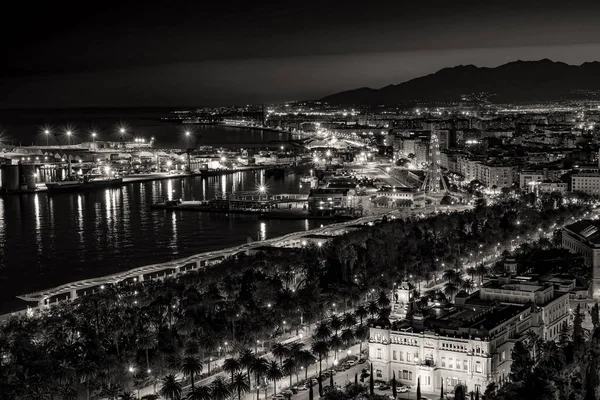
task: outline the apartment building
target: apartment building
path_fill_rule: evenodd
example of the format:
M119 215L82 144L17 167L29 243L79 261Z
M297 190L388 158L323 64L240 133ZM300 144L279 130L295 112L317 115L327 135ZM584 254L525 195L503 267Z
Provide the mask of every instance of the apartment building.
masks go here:
M571 190L585 193L591 195L600 195L600 173L592 172L584 172L582 173L576 173L571 176Z

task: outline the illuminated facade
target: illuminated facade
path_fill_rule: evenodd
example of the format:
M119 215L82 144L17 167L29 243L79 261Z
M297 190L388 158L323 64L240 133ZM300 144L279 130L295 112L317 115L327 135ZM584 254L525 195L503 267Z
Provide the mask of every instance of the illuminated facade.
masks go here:
M505 276L487 283L478 291L471 294L458 294L454 304L432 306L424 312L407 312L409 319L395 321L388 327L372 326L370 330L369 355L373 368L375 379L389 381L395 375L399 383L415 386L420 377L421 391L438 393L442 385L450 392L458 385L465 385L469 391L484 390L491 381L502 385L510 373L512 348L517 341L526 339L525 333L530 331L547 340L557 340L562 326L569 320L569 293L555 290L554 284ZM394 297L391 310L411 310L410 306L398 306L402 301Z
M600 300L600 221L594 220L581 220L565 227L562 232L562 247L573 253L577 253L582 255L586 265L592 268L592 285L591 290L593 299Z

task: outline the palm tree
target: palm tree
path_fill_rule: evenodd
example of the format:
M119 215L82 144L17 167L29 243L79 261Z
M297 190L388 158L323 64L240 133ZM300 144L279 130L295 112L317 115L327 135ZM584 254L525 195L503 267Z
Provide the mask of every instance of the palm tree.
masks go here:
M367 310L370 316L373 317L379 312L379 307L376 301L372 301L368 303Z
M271 351L274 357L280 358L279 359L281 365L283 362L283 357L285 357L289 355L289 350L287 346L285 344L281 343L276 343L272 346Z
M116 384L110 383L103 385L101 390L100 393L101 396L108 398L112 400L115 400L122 391L122 390L121 386Z
M157 344L157 338L153 333L149 331L145 331L143 334L138 337L138 348L144 350L145 354L146 364L147 370L150 370L149 359L149 350L154 349Z
M355 313L356 317L358 317L360 321L361 326L363 322L363 321L369 314L369 312L365 306L361 304L356 308Z
M380 308L384 308L389 307L390 303L390 300L386 292L387 291L382 290L381 292L380 290L379 296L377 300L377 304L379 307Z
M65 384L67 385L61 385L59 388L58 392L61 397L62 400L77 400L78 396L77 390L71 385Z
M322 372L322 361L323 357L327 357L329 352L329 346L327 342L323 341L314 341L312 345L312 351L317 355L319 363L319 377L321 376Z
M459 288L455 282L449 281L445 284L444 289L444 294L450 298L450 301L454 301L454 296L458 293L459 289Z
M355 326L357 322L356 317L356 316L351 313L345 313L343 316L342 321L343 325L347 328L351 328Z
M335 331L335 335L337 335L338 331L342 328L343 324L342 320L336 315L335 314L331 316L329 323L330 327Z
M332 331L328 323L326 322L322 322L316 327L315 331L314 336L317 340L326 340L332 335Z
M282 367L283 371L285 374L290 376L290 387L292 387L292 377L295 372L296 372L297 368L297 361L292 358L288 358L283 362Z
M298 354L304 349L304 344L300 342L294 342L296 343L292 343L289 347L289 352L288 356L292 358L297 358Z
M232 382L234 377L234 373L241 369L241 363L235 358L228 358L224 360L222 367L225 372L229 372L231 375Z
M160 391L159 390L160 395L170 400L177 400L181 399L182 390L182 386L180 382L178 382L173 374L166 375L161 381L162 385Z
M296 356L296 360L300 365L304 367L305 373L305 379L308 379L307 375L308 373L308 369L310 365L316 362L316 359L312 352L308 350L301 350Z
M474 289L475 285L472 279L466 279L462 281L461 289L467 292L467 293L471 293Z
M356 340L354 332L351 328L347 328L342 331L342 332L340 337L345 346L349 346Z
M334 351L334 359L338 360L337 359L337 354L339 350L343 347L343 342L341 338L336 334L331 337L329 341L329 348Z
M283 377L283 373L279 365L276 361L273 361L269 363L268 368L266 372L266 376L268 380L273 381L274 389L274 393L276 396L276 389L277 381Z
M224 400L228 398L231 394L231 392L228 385L223 377L218 377L211 383L211 396L212 400Z
M254 373L255 373L256 381L256 385L260 387L260 378L266 374L269 368L269 362L263 357L258 357L260 358L256 358L251 368Z
M136 397L134 393L130 391L126 392L124 392L119 395L119 400L136 400Z
M194 376L200 374L203 368L202 364L199 358L192 356L188 356L183 359L181 367L181 371L186 377L190 376L192 389L194 388Z
M90 398L90 385L91 381L95 379L98 374L98 369L97 365L93 362L85 360L82 360L77 369L77 373L79 377L81 383L85 383L86 387L86 394L88 395L85 397L89 400Z
M251 350L247 348L240 352L239 359L239 361L242 367L246 368L248 376L248 380L250 381L250 372L254 364L256 358L254 354Z
M488 272L488 268L484 265L486 264L481 263L476 266L476 270L480 277L480 284L484 283L483 282L483 278Z
M359 358L362 354L362 343L369 338L370 332L370 328L367 326L362 324L356 328L355 332L355 336L358 341L359 339Z
M238 400L241 400L241 394L248 392L251 389L249 381L244 373L238 372L233 376L231 384L232 390L236 391L238 395Z
M212 400L210 387L205 386L198 386L190 390L186 397L186 400Z

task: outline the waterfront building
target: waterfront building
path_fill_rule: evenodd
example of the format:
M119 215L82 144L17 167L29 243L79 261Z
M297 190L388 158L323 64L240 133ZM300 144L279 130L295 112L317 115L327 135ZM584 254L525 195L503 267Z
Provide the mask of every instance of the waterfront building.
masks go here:
M526 333L531 330L546 340L557 340L561 326L569 318L569 294L555 290L555 284L541 283L535 280L523 281L506 276L484 284L480 290L471 294L458 293L454 304L443 305L437 304L421 312L407 313L408 319L393 321L390 326L373 325L370 330L369 347L369 356L373 366L375 379L389 381L395 372L397 380L406 385L415 385L420 378L421 390L428 392L439 392L441 385L450 392L458 385L465 385L469 391L483 391L490 382L502 384L510 373L512 348L517 341L526 340Z
M350 189L344 188L322 188L320 189L312 189L309 194L308 199L308 211L312 214L324 215L333 214L346 214L351 207L352 209L354 194Z
M573 253L577 253L582 255L586 265L592 269L592 280L591 295L594 300L600 300L600 220L582 220L566 226L562 231L562 247Z
M425 204L425 192L418 188L412 187L396 187L391 189L389 188L383 188L377 191L375 197L372 201L376 201L383 198L388 199L388 202L396 203L399 206L403 206L403 201L412 202L412 205L418 207L423 207Z

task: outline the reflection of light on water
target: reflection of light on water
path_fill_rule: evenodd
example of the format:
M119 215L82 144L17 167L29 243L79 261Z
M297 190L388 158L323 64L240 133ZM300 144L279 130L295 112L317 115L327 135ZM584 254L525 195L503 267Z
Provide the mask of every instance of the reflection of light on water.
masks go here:
M172 180L168 180L167 185L167 198L168 200L172 200L173 198L173 182Z
M36 228L37 236L39 236L40 224L40 212L39 195L35 193L34 198L34 212L35 216Z
M170 247L174 249L178 248L177 247L177 213L175 212L171 212L172 218L171 217L172 227L172 235Z
M263 222L261 222L260 225L260 233L259 240L266 240L266 224Z
M259 181L261 186L265 186L265 170L260 170Z
M0 237L2 241L4 241L5 233L5 224L4 205L4 200L2 199L0 199Z
M83 210L82 197L81 195L77 195L77 201L78 219L77 217L78 232L80 243L81 244L83 244Z
M221 188L223 197L225 197L227 192L227 184L226 175L222 175L221 178Z
M310 230L309 224L309 220L307 219L304 220L305 224L305 229L306 231Z
M202 188L201 186L202 194L202 199L205 200L206 200L206 179L204 178L202 178Z
M105 193L105 207L107 223L112 219L111 200L110 190L106 188Z
M34 200L34 204L35 226L35 235L36 243L38 248L38 252L42 252L42 243L40 211L39 195L35 193Z

